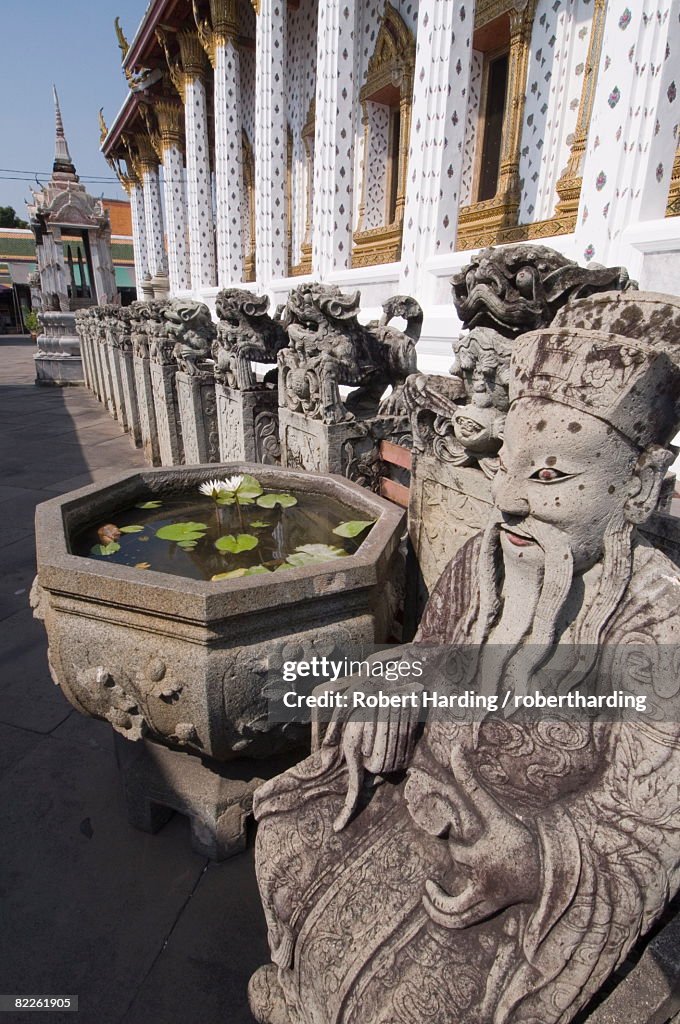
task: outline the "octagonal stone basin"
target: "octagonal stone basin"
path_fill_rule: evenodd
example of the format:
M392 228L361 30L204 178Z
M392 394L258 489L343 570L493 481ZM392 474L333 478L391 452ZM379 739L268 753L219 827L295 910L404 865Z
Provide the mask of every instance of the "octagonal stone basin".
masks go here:
M395 506L343 478L242 463L221 465L151 469L124 474L48 501L36 509L38 575L33 596L36 616L43 619L48 634L51 675L73 706L82 713L106 720L127 739L146 738L220 762L238 757L261 758L277 754L302 742L300 725L268 727L266 685L273 652L295 660L328 650L385 642L394 607L393 584L405 514ZM72 555L69 543L79 530L94 522L116 521L114 514L152 496L194 489L207 478L252 473L267 490L320 493L350 508L357 518L377 520L356 553L340 559L262 576L207 582Z

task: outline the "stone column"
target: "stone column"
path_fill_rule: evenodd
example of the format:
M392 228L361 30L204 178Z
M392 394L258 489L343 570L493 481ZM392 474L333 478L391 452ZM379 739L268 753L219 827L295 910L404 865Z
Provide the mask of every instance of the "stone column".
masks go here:
M288 236L286 218L287 133L285 83L285 72L287 21L287 6L285 0L260 0L256 36L256 134L255 157L256 249L256 275L259 282L266 287L271 280L288 275Z
M183 134L184 112L180 103L164 97L154 105L159 131L163 168L163 180L167 236L167 246L168 268L171 294L191 289L191 278L187 240L187 223L183 152Z
M160 462L158 439L150 368L149 345L145 332L139 331L132 334L133 350L133 365L141 442L145 457L150 464L159 466Z
M628 225L664 217L676 150L680 99L677 95L680 84L680 6L677 0L651 0L643 6L608 5L597 84L588 139L576 232L577 258L604 264L628 260L619 250L621 234Z
M475 4L461 4L454 0L421 0L418 16L418 29L402 250L402 289L423 298L424 262L431 256L455 251L460 200L466 125L465 117L470 81Z
M157 336L150 346L150 362L149 366L157 431L158 447L161 465L166 466L181 465L184 460L175 378L177 367L174 357L174 340Z
M212 287L216 285L216 268L213 226L212 192L209 150L208 122L205 80L207 60L197 31L185 30L175 33L179 47L179 57L172 49L173 33L159 27L157 36L165 52L171 79L184 103L186 150L186 172L191 284L194 290Z
M142 282L149 269L148 264L148 255L146 233L146 223L144 209L144 198L142 184L137 178L129 177L126 189L130 200L133 238L133 246L137 295L138 300L143 299Z
M139 156L139 164L143 189L148 263L148 271L153 278L161 269L165 254L159 172L158 168L159 158L148 136L139 133L135 139Z
M215 162L215 186L217 218L217 274L219 288L242 282L244 276L242 235L240 210L243 199L242 133L240 59L237 40L239 30L237 4L236 0L210 0L210 18L201 18L195 5L194 10L199 37L212 65L214 74Z
M179 370L175 376L179 417L185 464L190 465L220 461L219 440L216 413L215 381L212 372L201 370L197 373L189 374Z
M185 76L185 122L190 259L192 287L198 289L215 286L216 280L215 247L214 241L211 178L209 154L208 119L206 93L204 81L205 69L205 55L196 32L182 31L178 35Z
M353 236L354 150L357 80L357 18L360 5L339 0L328 0L319 6L317 47L316 110L314 145L313 238L313 273L322 279L334 271L350 267Z

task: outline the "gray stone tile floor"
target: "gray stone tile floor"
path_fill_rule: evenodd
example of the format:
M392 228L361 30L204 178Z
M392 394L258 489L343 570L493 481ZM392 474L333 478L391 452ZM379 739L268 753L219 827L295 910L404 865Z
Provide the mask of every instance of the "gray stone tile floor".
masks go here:
M246 997L247 980L255 968L268 959L264 921L257 893L252 850L219 865L191 852L188 822L177 815L155 836L144 835L127 824L109 725L84 718L72 709L49 678L43 625L32 618L28 597L35 570L33 519L35 506L43 500L125 469L143 465L142 457L91 394L80 388L42 388L34 385L33 346L24 338L0 338L0 994L79 995L80 1013L46 1013L37 1019L56 1024L252 1024ZM33 1013L2 1013L0 1024L37 1020Z

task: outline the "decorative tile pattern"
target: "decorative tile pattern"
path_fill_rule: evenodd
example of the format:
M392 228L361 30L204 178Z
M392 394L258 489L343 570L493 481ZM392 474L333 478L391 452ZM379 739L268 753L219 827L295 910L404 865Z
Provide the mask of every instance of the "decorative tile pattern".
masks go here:
M191 278L189 265L187 239L186 196L182 153L176 145L163 147L163 177L165 216L167 232L167 246L168 268L171 293L191 288Z
M286 94L288 98L288 123L292 136L293 147L292 158L292 231L291 248L292 264L300 263L301 248L305 235L312 183L312 166L309 160L302 134L310 107L315 97L316 82L318 5L316 0L301 0L298 9L289 9L288 40L288 58L286 64Z
M402 253L402 281L404 289L417 294L426 259L433 254L455 251L466 128L465 110L467 106L471 72L473 13L461 0L420 0L415 76Z
M147 167L143 169L142 176L148 259L148 270L152 277L158 272L162 265L165 255L163 232L163 216L161 202L160 185L158 168L152 169Z
M231 40L217 42L215 53L214 84L215 150L215 199L217 215L217 266L219 287L226 287L241 282L243 278L242 216L241 207L243 192L240 52Z
M380 103L367 102L367 110L369 123L368 130L369 146L367 172L366 194L363 227L368 229L382 226L385 222L387 169L390 119L390 108Z
M350 267L355 203L354 175L355 137L359 125L358 110L356 26L359 7L342 0L329 0L319 6L318 53L316 89L315 157L314 161L313 266L314 274L323 279L335 270ZM370 47L369 56L372 51L372 43L365 44L362 37L362 46Z
M568 161L580 103L593 14L593 0L539 0L533 25L519 166L521 198L519 216L520 224L548 219L553 215L558 198L556 184Z
M483 53L472 49L470 80L466 110L465 135L461 184L461 195L460 200L462 206L470 204L472 200L475 149L477 137L476 133L480 110L483 66Z
M287 276L288 268L286 198L287 159L286 70L287 3L283 0L260 0L260 9L257 21L256 46L256 105L255 186L257 246L256 251L257 281L266 287L271 280Z
M146 235L146 225L144 209L144 198L142 184L133 184L129 190L133 236L133 248L136 278L137 297L141 300L143 296L141 289L141 284L148 269L148 255Z
M214 229L211 174L210 169L206 95L204 83L197 77L187 78L185 100L186 168L191 275L192 287L198 289L215 286L216 280Z
M677 0L649 0L626 8L622 14L620 5L611 4L607 10L600 67L586 154L577 227L577 251L585 259L607 264L621 234L629 224L664 217L677 144L680 103L676 97L676 87L680 77L680 11Z

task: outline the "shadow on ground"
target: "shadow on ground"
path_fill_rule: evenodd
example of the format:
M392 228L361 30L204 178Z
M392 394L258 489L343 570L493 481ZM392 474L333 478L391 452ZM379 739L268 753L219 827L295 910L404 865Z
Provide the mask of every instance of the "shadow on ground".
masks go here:
M267 957L264 923L254 876L252 851L217 866L191 852L188 822L176 816L155 836L144 835L129 827L116 769L111 728L74 712L49 677L44 629L32 616L28 598L35 571L33 520L36 503L144 462L93 396L79 388L58 389L35 387L31 341L0 338L0 354L0 708L0 993L22 995L79 995L79 1014L49 1013L48 1021L85 1024L252 1024L245 997L248 977ZM2 1024L34 1020L33 1013L6 1013Z

